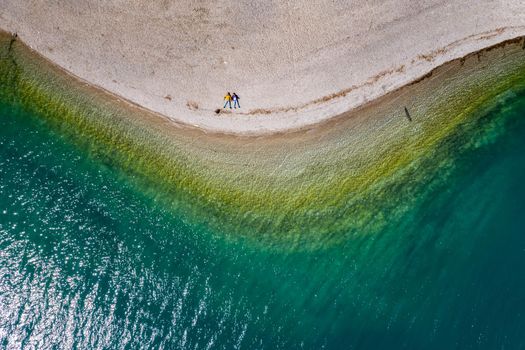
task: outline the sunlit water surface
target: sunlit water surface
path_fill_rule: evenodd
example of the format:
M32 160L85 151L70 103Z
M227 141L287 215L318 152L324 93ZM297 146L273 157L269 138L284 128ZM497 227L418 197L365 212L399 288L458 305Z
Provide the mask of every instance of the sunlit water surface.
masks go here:
M0 348L15 349L134 349L138 348L197 349L277 349L281 348L334 349L524 349L525 343L525 95L511 90L491 109L472 119L478 134L458 132L440 145L455 164L453 175L440 182L438 174L428 174L428 186L432 186L409 212L377 235L363 234L336 245L313 251L272 250L240 240L225 240L201 227L194 226L134 184L119 171L93 160L34 116L4 104L0 109ZM477 144L466 151L457 151L468 142Z

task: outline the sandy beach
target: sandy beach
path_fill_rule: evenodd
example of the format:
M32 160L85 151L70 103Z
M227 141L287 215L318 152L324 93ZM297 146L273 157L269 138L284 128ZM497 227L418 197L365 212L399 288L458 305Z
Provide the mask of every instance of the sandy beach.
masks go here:
M348 0L276 1L153 1L91 0L0 0L0 343L4 348L149 349L456 349L524 349L525 271L524 249L525 183L525 4L523 0L437 1ZM240 94L242 110L215 112L227 90Z
M177 3L163 2L124 5L119 1L98 2L89 0L81 3L1 0L0 28L17 34L32 48L67 71L85 81L177 122L210 131L238 134L262 134L303 128L340 115L414 81L446 62L509 39L525 35L525 3L518 0L499 2L484 0L475 3L456 1L427 1L415 3L408 1L389 1L376 4L362 0L351 2L306 1L270 2L263 4L246 1L230 2L182 1ZM216 112L223 104L222 98L227 90L240 94L242 110Z
M122 102L120 98L72 77L14 37L0 30L0 291L0 342L5 348L152 349L256 349L339 349L343 346L362 349L475 349L520 348L523 343L525 299L523 222L525 189L525 54L523 38L507 41L438 67L427 77L314 127L298 131L255 137L217 134L184 127Z
M4 101L15 101L80 147L86 149L91 158L127 173L145 182L144 190L158 189L157 196L195 220L206 217L206 225L224 227L228 223L243 223L229 230L231 235L250 235L237 227L257 227L256 241L306 249L315 249L319 244L327 246L326 237L334 244L353 232L375 232L388 222L366 209L384 204L401 213L418 196L410 195L402 201L389 199L395 183L426 183L426 172L421 172L419 163L433 157L455 154L453 150L441 151L440 144L452 135L456 134L496 106L523 83L525 68L523 38L513 39L466 56L436 68L423 79L378 98L363 106L324 121L321 125L256 137L211 132L196 128L187 128L139 108L123 103L121 98L72 77L7 33L1 33L0 64ZM329 220L338 208L346 213L344 222ZM374 198L378 203L358 204L366 198ZM405 116L404 106L409 111L410 117Z

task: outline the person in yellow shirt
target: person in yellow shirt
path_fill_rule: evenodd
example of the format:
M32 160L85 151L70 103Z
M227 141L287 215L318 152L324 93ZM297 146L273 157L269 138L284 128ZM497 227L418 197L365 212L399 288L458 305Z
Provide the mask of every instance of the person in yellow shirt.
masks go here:
M225 103L223 107L224 108L226 108L227 105L229 105L230 110L232 107L231 103L232 99L232 97L229 91L226 96L225 94L224 101L225 99Z

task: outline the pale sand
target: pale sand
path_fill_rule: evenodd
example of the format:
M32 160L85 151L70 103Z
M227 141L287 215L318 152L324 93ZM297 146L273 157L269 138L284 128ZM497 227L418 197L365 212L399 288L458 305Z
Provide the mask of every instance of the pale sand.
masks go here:
M16 33L34 49L68 71L86 81L178 122L207 130L229 133L260 134L297 129L332 118L407 84L417 79L443 63L514 37L525 35L525 0L492 1L388 0L382 1L360 0L353 1L301 0L260 2L243 0L235 1L145 1L134 4L119 0L98 1L92 0L76 1L0 0L0 28ZM213 112L222 106L225 91L236 91L241 97L242 110L218 115Z

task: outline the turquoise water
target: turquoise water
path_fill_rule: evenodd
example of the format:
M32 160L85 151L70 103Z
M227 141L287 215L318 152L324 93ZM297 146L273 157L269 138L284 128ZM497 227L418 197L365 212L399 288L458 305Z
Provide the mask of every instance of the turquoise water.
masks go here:
M138 348L195 349L291 349L295 348L318 349L514 349L525 348L525 142L525 93L511 90L494 103L493 109L481 112L439 145L437 155L447 155L437 163L433 157L421 162L421 172L428 172L428 181L414 205L401 219L392 222L378 235L358 235L339 244L312 251L275 251L241 240L226 240L202 227L194 226L116 168L88 156L38 118L5 103L0 105L0 348L57 349L134 349Z

